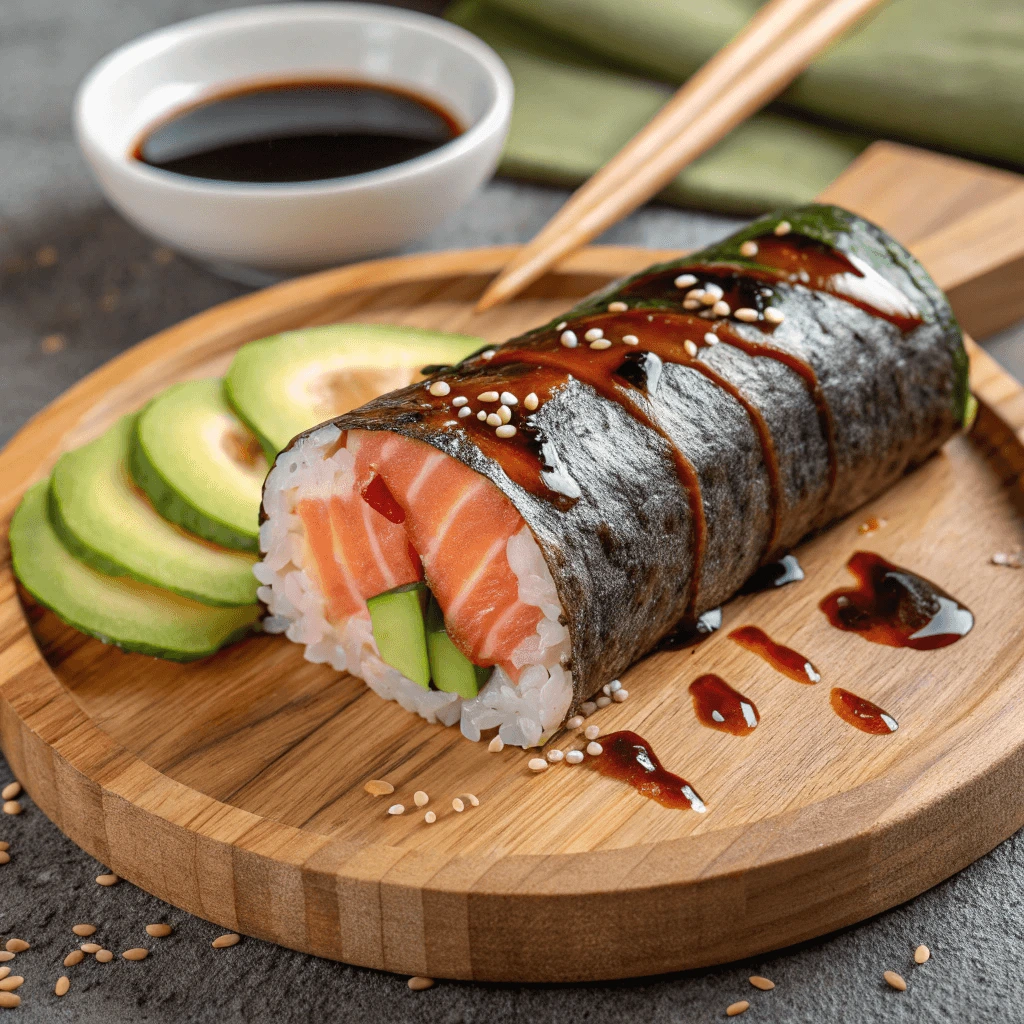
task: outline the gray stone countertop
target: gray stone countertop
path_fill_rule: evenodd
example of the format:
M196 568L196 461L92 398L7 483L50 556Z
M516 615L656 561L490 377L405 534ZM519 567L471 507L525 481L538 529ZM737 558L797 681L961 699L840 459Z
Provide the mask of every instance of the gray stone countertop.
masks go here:
M24 936L33 946L13 962L26 980L11 1021L122 1024L138 1022L386 1021L461 1022L687 1022L723 1018L727 1004L749 998L749 1020L788 1022L1024 1021L1024 973L1019 960L1024 936L1024 844L1018 834L968 869L909 903L840 933L749 962L638 981L572 986L484 985L442 982L426 993L409 992L404 978L325 961L250 939L229 950L212 950L209 942L220 930L158 901L125 882L103 889L93 879L103 869L60 833L26 797L23 815L0 817L0 838L11 843L11 863L0 867L0 940ZM143 32L229 3L206 0L3 0L0 20L0 443L80 377L149 334L244 291L159 248L114 214L100 198L73 144L69 110L74 87L91 65L111 48ZM430 250L526 240L565 198L558 190L498 180L415 249ZM629 218L602 241L669 247L696 246L719 236L730 219L652 206ZM52 995L63 957L76 943L69 926L82 920L96 923L103 944L116 951L146 943L154 951L145 962L84 963L70 970L72 991L61 1000ZM1024 371L1024 327L990 340L989 349L1018 376ZM172 938L146 941L143 925L161 919L176 926ZM885 969L897 970L911 981L907 993L894 993L881 979ZM745 980L756 972L778 983L772 993L756 993ZM919 942L932 947L931 962L915 968L911 953ZM444 4L425 0L412 5L437 12ZM0 759L0 784L11 776Z

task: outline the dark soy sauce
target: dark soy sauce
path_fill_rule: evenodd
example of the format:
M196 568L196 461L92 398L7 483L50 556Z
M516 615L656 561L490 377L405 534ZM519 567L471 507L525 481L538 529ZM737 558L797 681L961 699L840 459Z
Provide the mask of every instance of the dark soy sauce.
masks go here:
M930 581L869 552L856 552L848 562L848 569L859 582L856 588L833 591L820 602L820 607L833 626L843 630L856 632L872 642L897 647L907 647L919 650L933 650L957 642L973 628L973 614L949 594Z
M888 735L898 730L898 724L894 718L877 705L842 688L833 688L830 695L830 703L836 714L849 724L864 732L875 735Z
M147 165L191 177L243 183L294 183L345 177L392 166L432 151L461 134L462 129L452 115L424 97L400 89L359 82L314 80L253 84L208 97L149 128L135 145L132 155Z
M706 808L701 798L686 780L664 768L646 740L632 731L621 731L599 738L604 751L601 755L587 758L585 763L600 774L618 779L632 786L642 795L670 808L705 812Z
M716 608L705 612L697 618L696 622L684 620L675 626L659 643L656 650L661 651L679 650L693 646L705 640L722 627L722 608Z
M728 635L730 639L761 657L778 671L803 684L813 684L820 681L820 675L810 660L795 650L775 641L757 626L747 625L733 630Z
M702 725L739 736L749 735L759 725L759 712L754 702L737 691L717 675L708 674L700 677L690 684L689 691L691 695L695 712Z
M779 560L762 566L748 579L739 592L743 594L751 594L778 588L804 579L805 575L796 557L790 554L785 556Z

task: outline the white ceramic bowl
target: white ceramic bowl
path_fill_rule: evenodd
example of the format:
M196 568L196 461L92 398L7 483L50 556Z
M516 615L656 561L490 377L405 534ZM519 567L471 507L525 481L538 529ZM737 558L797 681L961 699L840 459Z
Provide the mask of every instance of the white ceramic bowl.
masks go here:
M177 251L210 263L229 276L251 281L307 271L396 249L428 232L462 204L493 173L507 133L513 94L511 79L499 56L475 36L443 20L405 10L362 3L294 3L244 8L202 16L141 37L112 53L93 69L80 86L74 107L77 140L110 202L138 227ZM145 129L168 114L232 83L309 76L398 85L437 101L467 128L459 137L429 153L388 168L352 176L305 183L251 184L196 179L149 166L132 157L130 150Z

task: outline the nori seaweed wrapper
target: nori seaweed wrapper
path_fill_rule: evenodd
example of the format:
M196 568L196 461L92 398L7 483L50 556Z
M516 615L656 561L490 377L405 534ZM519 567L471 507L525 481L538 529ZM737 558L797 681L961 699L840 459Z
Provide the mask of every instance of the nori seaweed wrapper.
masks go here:
M936 451L964 422L968 401L966 352L948 301L913 256L881 229L836 206L810 205L761 218L719 244L616 282L548 324L335 419L339 429L389 430L430 444L488 477L511 499L536 538L554 577L572 643L574 707L653 648L674 626L724 602L758 569L811 533L862 504ZM503 440L474 416L458 420L450 399L494 389L516 394L514 439ZM452 386L449 397L432 397L427 387L438 378ZM540 397L539 409L527 411L522 398L532 390ZM559 341L567 329L577 337L572 349ZM594 349L585 332L603 334Z

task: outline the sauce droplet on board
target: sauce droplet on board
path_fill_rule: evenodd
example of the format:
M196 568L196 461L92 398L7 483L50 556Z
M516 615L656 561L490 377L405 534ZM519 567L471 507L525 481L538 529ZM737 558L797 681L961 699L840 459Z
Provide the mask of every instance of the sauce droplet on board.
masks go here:
M896 720L876 704L847 690L838 687L831 690L830 703L836 714L849 724L864 732L875 735L887 735L895 732L899 728Z
M691 809L703 814L706 809L704 802L687 781L664 768L647 741L633 731L621 731L600 737L603 754L585 759L587 765L601 774L628 783L642 795L667 807L677 809Z
M813 684L819 682L821 677L815 667L806 657L795 650L772 640L761 628L751 625L747 625L734 630L728 634L730 639L761 657L777 670L795 681L806 684Z
M740 736L749 735L759 724L759 715L756 705L748 698L737 691L717 675L708 674L700 677L690 684L689 690L698 720L705 726Z
M919 650L931 650L950 645L965 636L974 626L974 618L971 611L934 583L873 553L857 551L848 562L848 568L858 581L857 588L833 591L819 605L833 626L843 630L856 632L871 642L897 647L907 647Z
M779 560L762 566L751 576L740 590L740 594L750 594L774 589L803 580L806 576L795 555L788 554Z

